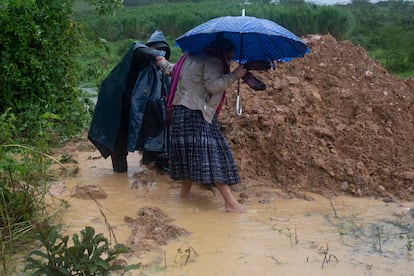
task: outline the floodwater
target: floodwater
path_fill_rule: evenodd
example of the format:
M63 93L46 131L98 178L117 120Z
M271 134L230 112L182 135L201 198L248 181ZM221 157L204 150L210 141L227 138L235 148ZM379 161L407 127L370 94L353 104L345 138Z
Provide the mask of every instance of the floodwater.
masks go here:
M139 166L138 154L129 154L129 174L113 174L110 160L98 159L99 153L78 153L79 173L75 178L64 179L66 190L58 197L67 200L70 205L61 218L67 233L76 233L89 224L109 238L108 228L95 201L69 197L71 189L76 185L97 185L102 187L109 196L105 199L98 199L107 221L112 227L118 242L125 243L132 231L124 221L125 216L135 217L140 207L158 207L166 214L175 220L171 223L189 230L191 234L172 241L151 252L137 252L127 257L129 264L137 263L147 265L142 269L131 272L130 275L310 275L414 275L414 215L410 209L414 207L414 203L385 203L380 200L365 198L337 197L331 200L312 193L313 201L275 198L266 204L260 204L256 198L246 203L247 214L232 214L224 212L222 199L211 192L198 187L193 187L191 199L183 200L178 197L179 184L173 182L166 176L155 175L149 180L141 181L140 176L145 169Z

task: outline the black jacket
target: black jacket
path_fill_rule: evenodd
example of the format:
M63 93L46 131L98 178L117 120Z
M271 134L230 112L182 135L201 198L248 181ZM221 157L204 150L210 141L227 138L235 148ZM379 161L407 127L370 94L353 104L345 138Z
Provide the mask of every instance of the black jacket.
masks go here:
M169 80L158 70L154 57L160 53L139 42L135 42L129 51L101 84L99 91L97 103L88 135L88 139L93 143L105 158L121 150L126 156L126 150L132 152L136 150L167 152L167 133L165 125L165 98L169 87Z

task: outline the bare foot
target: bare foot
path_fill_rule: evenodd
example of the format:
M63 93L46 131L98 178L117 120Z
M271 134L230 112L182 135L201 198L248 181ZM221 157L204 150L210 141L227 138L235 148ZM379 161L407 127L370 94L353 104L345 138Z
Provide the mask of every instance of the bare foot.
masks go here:
M236 201L237 202L230 203L226 202L225 205L225 210L226 212L241 213L246 213L246 210L243 205Z
M242 213L246 212L245 208L239 203L232 193L229 186L228 185L216 184L216 186L219 191L223 197L225 204L225 211L227 212Z

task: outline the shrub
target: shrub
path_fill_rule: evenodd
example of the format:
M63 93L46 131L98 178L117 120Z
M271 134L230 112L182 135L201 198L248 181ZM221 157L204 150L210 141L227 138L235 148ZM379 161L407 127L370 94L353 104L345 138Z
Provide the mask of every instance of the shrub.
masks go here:
M76 71L73 58L78 48L81 38L81 34L77 25L72 18L72 0L30 0L26 1L14 0L6 0L1 3L0 16L0 25L2 29L0 33L0 115L7 110L15 115L18 123L15 137L24 137L33 140L43 131L50 131L47 124L52 122L56 128L50 140L57 141L62 141L61 136L69 136L74 134L82 128L85 120L83 103L79 99L80 93L74 88L77 86ZM54 118L46 114L53 114Z

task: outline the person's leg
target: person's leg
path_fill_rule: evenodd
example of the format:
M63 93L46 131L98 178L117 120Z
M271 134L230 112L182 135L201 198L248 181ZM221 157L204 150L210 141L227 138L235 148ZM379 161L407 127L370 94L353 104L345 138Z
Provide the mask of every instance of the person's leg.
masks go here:
M114 172L123 173L123 172L127 172L127 153L128 155L127 148L127 129L121 125L121 128L118 134L117 140L115 145L114 152L112 152L111 157L113 169Z
M182 181L180 197L183 198L188 198L189 196L192 184L192 181L187 179Z
M159 153L152 151L143 151L142 156L142 164L147 165L151 164L151 163L156 161L157 159L157 154Z
M225 202L225 211L228 212L232 212L241 213L245 212L245 208L240 204L234 196L229 186L228 185L216 184L216 186L219 191L223 197L223 198Z
M126 95L127 91L124 91L121 114L119 130L114 148L114 150L111 154L112 164L114 172L122 173L127 171L128 168L127 163L127 157L128 153L127 148L128 138L129 116L130 104L130 100L128 95Z

